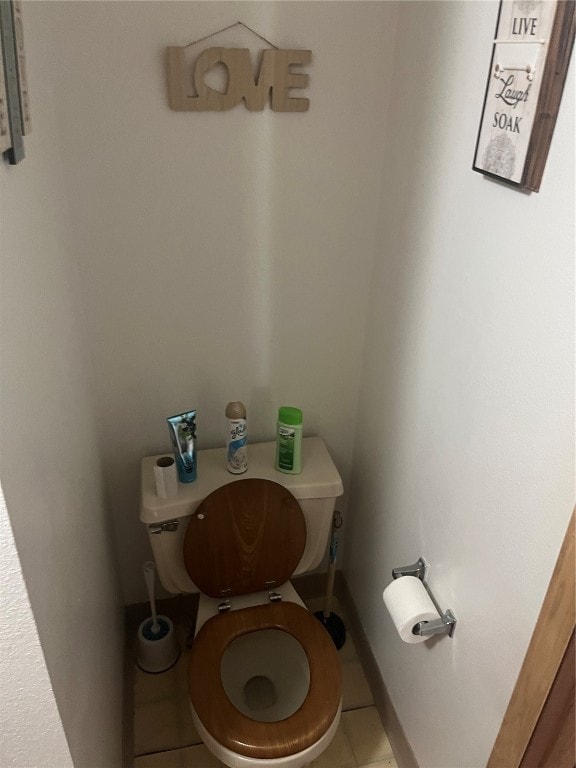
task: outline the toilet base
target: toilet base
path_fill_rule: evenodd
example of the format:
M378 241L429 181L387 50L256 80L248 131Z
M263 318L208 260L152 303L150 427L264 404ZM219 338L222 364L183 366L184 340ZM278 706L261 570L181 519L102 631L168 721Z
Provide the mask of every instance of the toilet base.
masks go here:
M304 768L326 750L334 737L340 721L342 707L340 703L337 713L325 734L315 743L303 751L283 757L268 759L251 758L235 753L218 743L203 726L190 702L190 707L194 724L200 737L207 748L215 757L230 768Z

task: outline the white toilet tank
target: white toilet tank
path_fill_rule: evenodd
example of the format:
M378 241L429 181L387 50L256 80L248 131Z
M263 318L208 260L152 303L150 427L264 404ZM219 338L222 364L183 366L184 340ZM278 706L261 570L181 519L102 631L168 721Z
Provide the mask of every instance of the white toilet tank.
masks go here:
M306 547L294 575L312 570L320 564L328 542L336 499L343 493L342 480L321 437L309 437L302 440L302 473L295 475L279 472L274 467L276 442L248 444L248 471L241 475L233 475L226 470L226 449L222 448L198 451L198 476L194 482L188 484L178 483L178 495L168 499L159 498L156 491L153 467L159 456L142 458L140 520L146 525L160 581L167 591L173 594L199 592L186 571L183 556L184 538L189 519L206 496L223 485L245 478L261 478L271 480L285 486L299 502L305 517L307 529Z

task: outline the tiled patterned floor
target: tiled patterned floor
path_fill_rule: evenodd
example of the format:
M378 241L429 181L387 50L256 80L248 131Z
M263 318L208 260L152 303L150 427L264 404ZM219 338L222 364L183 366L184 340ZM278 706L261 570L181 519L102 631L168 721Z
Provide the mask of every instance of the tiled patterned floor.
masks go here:
M185 669L187 664L184 627L181 631L183 652L179 661L173 669L158 675L149 675L136 668L134 682L134 768L222 768L222 764L212 756L201 742L192 721L187 698ZM353 639L348 631L345 645L339 652L342 667L343 685L343 711L340 724L334 739L325 752L311 764L311 768L397 768L390 744L382 726L367 682L358 659ZM322 609L322 600L309 602L308 607L313 611ZM335 599L331 608L349 625Z

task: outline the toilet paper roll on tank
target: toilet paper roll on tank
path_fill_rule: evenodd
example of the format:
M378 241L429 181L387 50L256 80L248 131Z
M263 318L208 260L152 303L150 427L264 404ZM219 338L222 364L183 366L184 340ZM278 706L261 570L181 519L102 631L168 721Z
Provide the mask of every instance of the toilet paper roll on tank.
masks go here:
M383 593L383 599L400 637L404 642L412 644L424 642L428 637L413 633L413 628L420 622L438 620L440 616L421 579L414 576L403 576L388 584Z
M175 461L173 456L163 456L158 458L154 466L154 472L157 495L161 498L170 498L176 496L178 492L178 480Z

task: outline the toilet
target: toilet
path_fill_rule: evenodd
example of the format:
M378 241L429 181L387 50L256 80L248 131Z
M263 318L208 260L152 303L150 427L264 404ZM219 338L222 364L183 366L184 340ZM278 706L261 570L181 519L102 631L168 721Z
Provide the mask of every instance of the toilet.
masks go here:
M249 470L237 480L226 471L225 449L198 451L198 478L193 484L179 484L178 496L161 500L155 493L153 469L157 457L146 457L142 463L141 519L146 525L160 580L169 592L200 592L197 621L187 670L190 705L195 726L206 747L223 763L233 768L300 768L307 765L325 750L337 730L341 709L341 679L339 659L333 641L320 622L305 607L289 578L313 569L321 563L329 537L336 498L342 493L342 481L321 438L303 439L301 475L286 475L274 470L274 442L250 445Z

